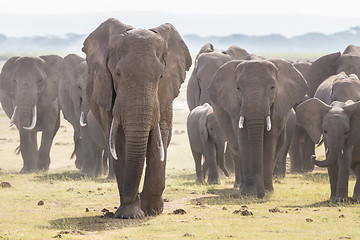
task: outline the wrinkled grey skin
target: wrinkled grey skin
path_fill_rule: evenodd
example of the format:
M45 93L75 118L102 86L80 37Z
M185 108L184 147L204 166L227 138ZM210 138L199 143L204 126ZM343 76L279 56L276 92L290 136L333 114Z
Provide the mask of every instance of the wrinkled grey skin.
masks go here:
M215 49L211 43L206 43L200 50L195 60L195 65L187 86L187 100L188 106L190 111L196 107L201 105L205 103L211 104L211 100L208 93L207 89L211 82L216 71L225 63L231 60L241 60L249 57L250 55L247 51L237 46L231 46L226 50L221 50ZM226 165L230 171L234 170L233 160L230 154L228 148L226 151Z
M301 101L305 94L307 85L303 77L294 67L291 63L281 60L246 60L244 61L231 61L226 63L217 71L212 82L209 87L209 92L217 122L221 127L232 150L235 161L235 186L240 186L241 193L255 195L260 198L265 196L265 190L273 191L272 176L276 156L284 141L282 133L288 118L291 108L296 104ZM269 116L271 120L271 125L266 123ZM241 115L244 119L241 125Z
M306 81L308 82L309 88L307 94L310 97L314 97L314 95L321 83L330 76L335 75L343 71L344 72L349 75L353 73L359 76L360 72L360 47L352 45L349 45L342 54L339 52L326 55L316 60L311 66L305 76ZM311 156L315 151L315 143L311 139L308 134L303 134L303 145L303 161L298 161L294 160L293 164L291 171L296 172L310 171L313 169L313 165L311 162ZM290 154L293 158L298 155L293 154L291 149ZM302 169L301 166L301 162L302 162Z
M9 119L13 118L13 122L16 126L19 132L20 138L20 150L23 160L23 166L20 173L26 173L40 170L47 171L51 161L49 155L53 139L60 126L60 112L58 100L58 81L59 69L62 58L55 55L47 55L39 57L13 57L8 60L3 67L0 77L0 98L2 106ZM38 150L37 139L37 132L42 132L40 147ZM35 112L36 105L36 122L34 118ZM29 127L33 129L24 129ZM15 106L17 111L14 112Z
M274 176L281 177L285 177L286 171L286 161L288 152L290 148L295 131L296 123L296 115L294 110L292 109L290 113L289 112L289 117L283 132L282 134L285 134L285 141L279 152L275 161L275 165L273 173Z
M314 163L321 167L327 167L330 181L331 193L330 199L336 201L346 201L348 198L348 185L350 169L354 170L356 177L356 183L354 188L353 199L360 199L360 146L359 142L360 138L360 102L355 103L350 100L345 103L336 101L329 105L316 98L311 98L298 106L297 110L297 120L307 131L315 143L319 143L322 134L326 152L326 159L323 161L318 161L313 157Z
M101 159L100 164L95 165L98 169L94 172L102 172L105 174L109 173L108 174L108 178L115 178L115 175L113 167L113 162L110 156L109 148L106 142L102 129L100 125L95 118L91 111L88 111L87 118L87 122L89 130L91 142L91 146L93 150L95 159Z
M225 140L222 132L216 121L212 107L207 103L204 104L193 109L188 116L187 121L187 129L191 150L194 158L196 171L196 181L202 183L206 176L207 170L209 170L208 178L207 182L210 184L220 184L219 174L217 167L219 166L223 171L226 176L230 176L224 165L224 154ZM204 165L203 170L201 164L202 156L204 156Z
M289 150L290 160L290 173L301 172L308 172L314 170L314 165L309 157L314 154L314 148L308 146L304 146L305 141L306 143L310 142L304 140L306 139L310 140L309 136L304 128L298 125L296 125L294 129L293 137L291 140L291 145ZM312 62L304 60L306 61L298 61L293 64L295 68L299 70L303 76L307 76L306 75L309 69L312 64ZM303 100L304 101L310 98L306 96Z
M187 47L176 29L170 24L165 24L152 29L136 29L117 20L111 18L104 22L87 37L84 43L83 51L86 55L90 76L87 92L91 110L102 128L112 156L117 159L113 163L120 196L120 206L115 214L115 218L141 218L147 215L157 215L163 211L163 203L162 194L165 187L165 172L167 149L171 139L172 123L172 101L178 96L181 85L185 79L186 71L191 67L191 57ZM139 187L146 159L146 166L143 190L139 195Z
M103 175L102 164L102 158L96 158L90 137L89 128L87 124L87 114L90 110L86 94L86 89L89 79L87 64L85 59L75 54L70 54L65 56L62 62L60 69L59 94L60 105L65 119L70 122L74 130L74 139L75 147L73 155L76 154L76 165L81 171L84 174L91 177L99 177Z

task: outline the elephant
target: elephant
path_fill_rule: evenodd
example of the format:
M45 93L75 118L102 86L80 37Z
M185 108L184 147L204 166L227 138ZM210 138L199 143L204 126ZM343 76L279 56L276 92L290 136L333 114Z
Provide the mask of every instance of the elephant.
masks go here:
M211 82L216 71L225 63L231 60L240 60L248 58L250 55L247 51L237 46L231 46L226 50L219 50L215 49L211 43L206 43L200 50L195 60L195 65L187 86L187 101L190 112L196 107L201 105L205 103L212 104L207 89ZM230 171L234 170L233 160L227 149L226 151L226 165Z
M187 101L190 112L196 107L208 102L211 106L211 101L207 89L211 82L216 71L225 63L231 60L239 60L244 59L250 55L246 50L236 46L232 46L225 50L218 50L214 49L213 45L207 42L200 50L196 57L194 69L188 82L187 91Z
M212 108L207 102L204 105L198 106L191 111L187 118L187 129L191 150L195 162L196 174L196 181L202 183L206 175L207 167L209 171L208 176L208 184L220 184L220 181L217 167L220 167L226 176L230 176L224 165L224 158L225 140L222 132L216 121ZM203 155L204 157L204 166L202 171L201 161Z
M94 152L93 143L91 140L86 118L90 109L86 94L86 88L89 81L89 77L87 65L85 59L75 54L70 54L65 56L61 64L60 70L59 91L59 99L61 108L65 119L73 125L74 133L74 143L75 147L73 155L76 156L75 166L84 174L91 177L99 177L103 175L102 161L102 157L96 158Z
M20 140L20 150L23 160L23 166L20 173L26 173L38 171L47 171L51 162L50 155L50 151L54 137L59 129L60 123L60 110L58 100L58 76L62 57L55 55L47 55L38 57L11 57L3 66L0 76L0 98L1 104L5 112L10 119L10 126L15 124L19 132ZM40 148L38 150L37 139L37 132L42 132Z
M240 186L240 192L244 195L255 195L259 198L265 197L265 190L273 191L272 175L276 156L284 141L283 130L288 119L291 108L302 100L305 95L308 86L302 74L289 62L278 59L272 60L233 60L222 65L216 73L208 89L213 105L215 116L225 135L235 160L235 187Z
M85 54L90 76L87 92L91 110L101 126L111 154L114 159L114 167L120 198L120 206L115 213L115 218L141 218L145 216L161 214L163 210L163 204L162 194L165 187L165 171L167 152L171 137L172 125L172 107L174 98L178 96L181 86L192 63L191 56L187 47L180 35L173 25L167 23L151 29L137 29L125 24L114 18L110 18L102 23L85 39L82 50ZM143 190L139 194L139 187L145 162L146 157L146 166Z
M97 170L95 171L97 172L103 172L105 175L108 171L108 178L115 178L115 175L113 167L113 163L110 157L109 147L107 146L105 138L101 127L90 110L87 114L87 124L89 128L90 137L92 145L91 146L93 150L95 159L102 159L102 164L95 165L101 169Z
M304 76L308 83L309 87L307 94L310 97L314 97L314 95L321 83L330 76L335 75L341 72L344 72L349 75L353 73L360 77L360 47L352 45L348 45L342 54L338 52L325 55L313 62L307 72ZM296 128L294 139L298 142L294 141L290 150L291 162L291 172L303 172L312 171L314 166L311 161L311 157L315 152L315 144L303 128Z
M351 100L344 102L335 101L330 105L317 98L311 98L298 106L297 110L297 120L307 131L315 143L319 142L322 134L324 143L326 150L326 159L323 161L316 160L315 155L312 158L315 164L321 167L327 167L330 181L331 194L330 199L334 201L346 201L348 198L348 185L350 168L355 172L356 178L356 182L353 194L353 199L360 199L360 146L359 142L360 136L360 102L355 103Z

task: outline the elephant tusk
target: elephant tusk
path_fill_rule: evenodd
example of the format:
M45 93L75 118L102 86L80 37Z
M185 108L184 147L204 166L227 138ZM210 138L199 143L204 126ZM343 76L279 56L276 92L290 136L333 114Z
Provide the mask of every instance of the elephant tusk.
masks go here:
M23 127L24 129L29 130L33 130L37 122L37 109L36 104L33 109L32 115L33 113L32 124L28 127Z
M80 126L83 127L87 126L87 124L88 123L84 122L84 113L82 110L80 117Z
M160 160L163 161L164 161L165 157L164 151L164 147L161 134L159 123L156 127L156 136L158 144L160 155Z
M239 127L241 130L244 126L243 125L244 121L244 117L242 116L240 116L239 123Z
M117 157L116 150L115 145L116 147L116 140L117 130L118 126L114 126L116 125L114 117L112 120L110 132L109 141L110 152L113 158L116 160L118 159Z
M271 125L271 117L269 116L266 117L267 131L270 131L272 126Z
M14 124L14 120L16 112L17 106L15 106L12 116L10 120L9 127L13 126Z

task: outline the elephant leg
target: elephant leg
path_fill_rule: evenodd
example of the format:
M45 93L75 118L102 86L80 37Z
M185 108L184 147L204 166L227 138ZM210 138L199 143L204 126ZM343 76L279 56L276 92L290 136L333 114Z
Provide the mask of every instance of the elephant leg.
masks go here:
M302 163L302 171L305 172L309 172L313 171L314 167L314 165L311 159L311 156L315 154L315 144L311 139L310 137L306 132L305 136L304 145L304 155Z
M94 142L93 144L94 158L96 163L95 176L96 177L101 177L104 173L103 157L103 153L102 149L98 147Z
M348 188L350 172L351 159L352 159L353 146L349 146L345 145L342 156L339 157L338 166L338 172L339 170L337 185L337 189L335 201L346 201L348 198Z
M202 177L201 175L201 183L203 183L204 182L206 177L208 173L209 167L209 165L207 160L203 154L200 155L200 160L201 162L201 158L204 158L204 162L203 162L202 167L200 162Z
M27 173L36 171L37 169L36 167L37 163L36 163L38 151L37 150L37 136L36 132L32 131L29 131L21 129L19 132L20 134L20 150L23 160L23 167L20 172L23 173Z
M84 126L86 127L81 127L80 131L81 135L82 144L83 164L81 169L81 173L86 175L90 177L95 177L96 165L96 160L94 155L94 151L89 131L89 126Z
M274 170L273 171L273 175L279 177L285 177L286 165L286 159L287 155L290 145L290 143L287 138L286 134L284 134L285 138L284 143L280 149L277 155L275 162ZM281 144L280 142L278 145Z
M205 156L206 162L207 162L209 167L208 178L208 184L220 184L220 181L217 167L216 158L216 148L215 144L213 140L209 138L207 143L203 147L205 151Z
M194 159L195 164L196 176L196 182L199 183L203 183L203 179L205 178L205 172L203 177L201 161L202 157L202 154L200 153L198 153L192 150L192 154Z
M76 159L75 160L75 165L77 169L81 170L81 168L83 164L82 144L82 140L80 137L80 132L79 132L74 129L74 137L73 135L74 143L74 151L71 157L72 158L75 154Z
M291 144L290 151L290 172L293 173L301 172L302 164L302 147L304 139L305 129L299 126L296 126L294 136Z
M353 198L354 200L358 200L360 197L360 162L356 162L358 163L353 164L352 168L356 176L356 182L354 188Z
M255 180L253 176L253 164L249 161L250 159L248 133L242 129L238 129L238 131L242 131L238 134L239 138L239 144L238 148L239 148L238 158L239 166L235 161L235 170L236 168L235 177L235 183L234 187L236 187L239 180L238 178L241 177L240 190L241 194L248 195L255 195L256 193ZM238 174L238 170L236 169L240 169L241 173L242 174Z
M43 132L42 131L41 143L38 154L37 169L43 171L48 171L51 160L50 157L50 152L54 137L58 130L60 125L60 112L55 111L52 115L48 116L47 120L49 125L45 126ZM54 109L51 110L54 111Z
M328 167L328 172L329 176L330 184L331 193L330 200L334 201L336 197L337 184L338 178L338 168L337 164L333 165Z

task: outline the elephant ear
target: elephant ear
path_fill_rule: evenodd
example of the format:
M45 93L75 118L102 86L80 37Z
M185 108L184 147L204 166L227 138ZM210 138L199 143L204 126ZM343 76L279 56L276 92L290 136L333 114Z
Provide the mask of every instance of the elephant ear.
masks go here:
M308 133L313 141L313 142L318 143L322 134L322 120L324 115L331 110L331 107L317 98L311 98L302 103L296 108L296 112L297 124L305 128Z
M187 103L190 111L194 109L195 107L200 105L200 90L199 81L197 77L197 67L198 69L197 60L195 63L195 66L191 75L191 76L188 81L187 88Z
M58 96L58 88L60 77L60 69L61 63L63 59L62 57L55 55L47 55L43 56L39 56L45 63L46 85L44 90L39 99L39 103L42 105L47 105L52 102L55 101Z
M345 112L346 112L350 119L350 126L349 139L352 144L358 144L360 140L360 102L357 102L350 104L349 105L347 101L345 105L343 108Z
M11 58L7 60L2 69L0 76L0 89L3 93L1 94L8 97L14 97L12 96L15 90L15 82L13 81L14 77L15 61L20 57L11 57Z
M272 118L277 119L283 118L294 106L302 101L306 93L308 87L306 82L304 78L300 72L289 62L279 59L274 60L270 60L278 69L278 76L277 91L274 103L273 108Z
M162 79L159 85L159 97L160 105L161 109L167 108L171 105L173 100L177 97L180 91L180 85L184 82L186 75L186 71L188 71L192 63L192 60L188 49L185 43L180 35L173 25L166 23L150 30L160 35L164 40L167 44L167 51L164 57L165 64L165 68Z
M326 55L322 57L321 57L314 62L313 62L308 71L305 77L306 81L308 82L309 88L307 94L311 97L313 97L319 85L328 77L332 75L336 74L337 65L337 61L341 53L337 52L338 53L334 53Z
M213 79L208 88L209 93L211 101L219 107L225 110L230 116L234 116L234 114L239 114L240 112L241 99L240 92L236 90L236 69L238 65L243 61L239 60L233 60L226 63L219 68L215 74Z
M109 41L112 34L120 34L133 27L124 24L114 18L110 18L104 22L85 39L82 50L86 55L86 59L88 66L90 78L89 84L87 89L87 93L89 101L95 101L96 103L107 111L111 111L115 93L113 88L112 77L107 65L109 53Z

